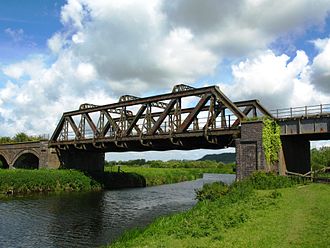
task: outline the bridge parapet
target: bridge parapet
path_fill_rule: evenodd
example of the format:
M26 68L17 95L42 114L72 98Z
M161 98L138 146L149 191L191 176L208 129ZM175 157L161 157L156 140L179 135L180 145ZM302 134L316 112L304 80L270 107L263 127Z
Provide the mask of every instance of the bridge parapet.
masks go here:
M306 117L304 118L310 117L326 115L330 115L330 104L322 104L318 105L304 106L298 107L284 108L280 109L272 110L269 112L277 119L284 119L301 118Z
M330 104L321 104L319 105L307 106L274 110L271 112L278 122L281 128L281 136L294 135L301 135L310 136L310 139L320 140L324 135L324 139L328 139L327 135L328 136L330 132Z

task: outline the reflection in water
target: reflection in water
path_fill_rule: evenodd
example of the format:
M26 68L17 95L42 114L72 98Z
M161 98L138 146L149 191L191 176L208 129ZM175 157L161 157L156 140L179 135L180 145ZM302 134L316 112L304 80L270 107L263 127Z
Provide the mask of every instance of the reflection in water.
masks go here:
M69 247L73 245L76 247L86 247L91 245L89 244L96 244L103 226L103 218L102 214L104 211L103 196L104 192L97 192L90 194L92 193L77 194L73 201L71 195L65 195L65 197L56 198L53 205L49 209L49 213L54 217L49 226L49 233L52 234L51 239L55 247ZM81 234L78 240L77 238L77 234Z
M99 192L77 193L66 193L57 195L17 198L13 200L0 202L0 247L96 247L111 242L129 228L145 226L158 216L164 215L189 209L196 203L194 199L194 189L199 188L207 181L215 180L209 177L204 180L200 179L195 181L153 187ZM223 179L235 180L233 175L223 175Z

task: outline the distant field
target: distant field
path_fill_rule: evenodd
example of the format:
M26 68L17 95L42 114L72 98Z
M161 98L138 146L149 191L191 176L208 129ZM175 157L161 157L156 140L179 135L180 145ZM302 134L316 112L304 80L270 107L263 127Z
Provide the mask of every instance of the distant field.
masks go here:
M203 176L203 173L234 173L232 165L224 165L218 168L215 167L211 168L148 168L141 166L120 166L121 171L131 173L135 173L145 177L147 186L151 186L164 184L175 183L185 181L194 180ZM106 172L112 170L116 171L117 167L105 167Z

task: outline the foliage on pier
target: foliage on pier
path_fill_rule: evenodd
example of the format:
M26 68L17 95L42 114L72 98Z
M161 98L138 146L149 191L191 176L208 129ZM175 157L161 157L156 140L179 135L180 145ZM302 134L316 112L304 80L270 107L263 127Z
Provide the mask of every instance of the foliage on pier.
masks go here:
M281 144L280 133L281 133L280 126L275 122L277 121L268 118L264 118L263 121L264 126L262 135L263 139L263 146L265 154L266 161L268 165L272 165L278 161L279 159L279 152L281 148Z

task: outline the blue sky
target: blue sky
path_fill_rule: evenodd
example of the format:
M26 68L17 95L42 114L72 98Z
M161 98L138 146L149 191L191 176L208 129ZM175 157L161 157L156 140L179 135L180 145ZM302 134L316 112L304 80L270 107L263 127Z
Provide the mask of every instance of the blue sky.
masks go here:
M60 21L60 13L61 7L67 1L38 0L28 1L14 0L8 1L0 1L0 28L1 32L0 41L1 62L13 62L24 58L35 53L47 52L47 40L56 32L62 29L62 25Z
M35 0L30 1L10 0L1 0L0 5L0 120L2 124L0 135L10 136L22 131L32 134L52 133L59 118L64 111L75 109L83 102L98 104L104 104L116 101L120 95L127 94L142 96L168 92L176 83L186 83L197 87L207 85L218 85L227 96L233 100L259 99L269 109L325 103L330 103L330 0L276 0L236 0L228 1L206 0L179 0L171 1L159 0L147 1L121 0L71 0L67 1ZM180 157L183 153L172 152L164 155L145 154L141 156L171 158ZM199 151L193 155L198 156L204 153ZM142 155L132 154L132 157Z

